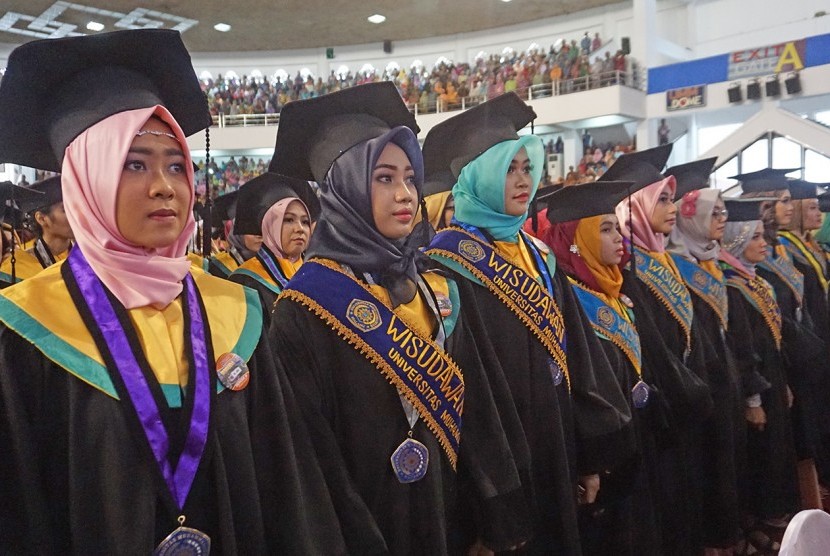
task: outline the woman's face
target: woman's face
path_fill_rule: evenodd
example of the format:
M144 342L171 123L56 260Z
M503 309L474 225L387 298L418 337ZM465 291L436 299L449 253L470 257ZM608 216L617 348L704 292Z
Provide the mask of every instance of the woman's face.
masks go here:
M764 228L762 223L759 223L756 228L752 236L743 253L743 258L748 262L754 264L759 263L765 260L767 256L767 243L764 237Z
M263 240L261 235L245 234L242 237L246 249L253 252L258 252L261 247Z
M163 248L171 245L180 237L189 216L192 188L186 172L186 158L182 147L172 136L149 134L134 137L127 155L119 182L116 200L116 222L118 230L127 242L147 248ZM172 128L157 118L151 118L143 125L142 130L173 134Z
M651 216L650 223L653 232L667 235L671 233L676 221L676 216L677 208L672 201L672 194L668 188L664 188L659 197Z
M35 219L42 229L44 236L56 237L60 239L73 239L74 237L65 212L63 201L51 205L45 212L37 211L35 214Z
M411 233L415 205L417 200L417 191L415 181L415 173L408 157L402 148L391 142L386 145L376 163L372 173L371 193L372 213L376 229L385 237L392 240L402 239Z
M532 167L525 148L521 148L516 154L510 163L507 173L505 183L504 212L510 216L523 216L527 211L530 198L532 183L531 171Z
M280 239L283 252L288 259L296 260L307 248L311 232L311 227L310 218L303 204L299 201L294 200L288 206L284 214Z
M617 215L609 214L603 216L600 222L600 262L607 266L618 265L621 261L624 254L623 237L620 232Z
M778 196L778 200L775 205L775 219L777 224L782 227L789 226L792 220L794 206L792 202L790 191L785 191Z
M807 199L802 202L802 223L803 231L815 230L821 228L822 222L822 214L819 208L819 204L818 199Z
M728 215L726 210L724 201L719 197L715 203L712 212L708 237L709 240L720 241L723 237Z

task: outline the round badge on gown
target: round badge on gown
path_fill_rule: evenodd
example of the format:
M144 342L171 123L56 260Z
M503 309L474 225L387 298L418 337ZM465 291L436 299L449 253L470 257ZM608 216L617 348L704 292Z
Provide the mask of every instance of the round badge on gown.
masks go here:
M420 442L411 438L410 437L398 446L390 458L393 470L400 483L410 483L415 482L421 479L426 475L429 461L429 452L426 446Z
M164 539L156 548L153 552L153 556L209 556L211 542L209 536L202 532L196 529L185 527L179 527Z
M216 360L217 374L220 382L227 388L234 391L239 391L245 388L249 384L250 375L248 367L245 361L238 355L234 353L225 353Z
M548 359L548 364L549 370L553 379L555 386L559 386L562 382L564 377L564 373L562 371L552 358Z
M442 318L446 318L452 315L453 310L452 303L448 296L440 292L436 292L435 295L438 305L438 310Z
M648 403L650 392L648 385L641 380L632 388L632 398L635 408L641 409L645 407Z

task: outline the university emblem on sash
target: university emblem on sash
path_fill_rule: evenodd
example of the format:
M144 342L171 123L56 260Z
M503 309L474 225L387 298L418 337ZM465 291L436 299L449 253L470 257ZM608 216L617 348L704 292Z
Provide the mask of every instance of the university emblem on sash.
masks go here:
M606 306L598 308L597 314L597 318L600 323L606 326L609 326L613 324L615 320L615 317L610 308Z
M471 240L461 240L458 245L459 254L471 262L476 263L484 259L486 255L479 243Z
M353 299L349 305L346 312L347 319L356 327L364 332L368 332L377 329L382 323L379 311L373 303L363 300Z
M693 275L692 279L695 285L701 288L706 287L708 283L707 279L703 272L699 271L695 271Z

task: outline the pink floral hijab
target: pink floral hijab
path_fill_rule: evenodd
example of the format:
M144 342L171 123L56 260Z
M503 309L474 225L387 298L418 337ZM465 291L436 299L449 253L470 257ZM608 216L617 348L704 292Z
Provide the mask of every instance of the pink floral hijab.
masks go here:
M674 176L669 176L663 180L653 183L634 193L617 206L616 213L620 223L623 235L631 240L634 245L651 252L660 253L665 252L666 236L661 233L655 233L651 226L651 217L656 207L660 197L664 192L668 192L673 200L676 189L676 182ZM629 205L631 212L631 217L629 223Z

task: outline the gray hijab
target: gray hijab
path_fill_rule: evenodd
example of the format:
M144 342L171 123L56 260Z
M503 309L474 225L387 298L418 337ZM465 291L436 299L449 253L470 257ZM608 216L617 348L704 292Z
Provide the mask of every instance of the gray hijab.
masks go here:
M691 261L704 261L717 259L720 248L718 242L708 238L711 226L713 209L720 196L720 190L709 188L690 192L677 202L677 221L669 237L667 251L677 254Z

